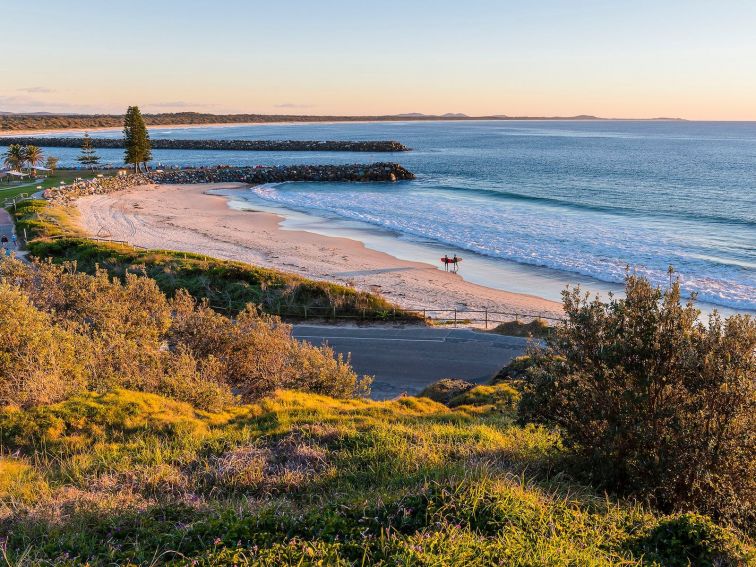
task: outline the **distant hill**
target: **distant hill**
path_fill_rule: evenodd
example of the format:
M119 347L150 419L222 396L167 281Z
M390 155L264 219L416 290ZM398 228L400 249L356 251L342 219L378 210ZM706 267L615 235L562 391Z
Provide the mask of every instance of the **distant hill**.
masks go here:
M421 113L411 113L388 115L341 116L333 115L289 115L243 114L216 114L189 112L171 113L144 114L146 124L154 126L161 125L241 124L248 123L303 122L340 122L414 120L421 121L444 120L606 120L592 115L581 115L566 117L553 116L545 117L497 115L481 116L469 116L462 113L448 113L441 115L429 115ZM90 129L122 126L123 116L110 114L71 114L38 112L34 113L15 113L0 111L0 132L24 130Z

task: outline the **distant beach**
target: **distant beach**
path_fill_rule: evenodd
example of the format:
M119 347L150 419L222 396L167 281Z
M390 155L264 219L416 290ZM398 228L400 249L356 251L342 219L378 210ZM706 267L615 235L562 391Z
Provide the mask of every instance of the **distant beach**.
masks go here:
M207 184L203 185L164 185L132 189L107 195L90 196L77 200L81 227L92 235L98 234L144 247L196 252L219 258L236 260L267 267L271 267L317 279L333 281L378 293L404 307L488 309L541 316L558 316L562 311L559 303L530 295L506 292L465 281L461 275L446 272L430 264L401 260L388 254L367 248L356 240L281 228L282 217L271 213L236 210L228 206L229 195L236 191L248 191L248 187L238 184Z

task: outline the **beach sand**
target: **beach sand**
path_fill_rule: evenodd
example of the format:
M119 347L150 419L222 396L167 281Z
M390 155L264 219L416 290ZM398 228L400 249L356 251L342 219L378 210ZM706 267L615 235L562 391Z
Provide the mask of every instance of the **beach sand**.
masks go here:
M402 260L385 253L372 250L355 240L280 228L281 216L265 212L241 211L229 208L226 197L206 193L213 190L246 189L245 184L223 184L146 186L110 194L85 197L75 201L80 213L79 224L89 234L128 242L137 246L192 252L274 268L315 279L336 282L375 292L405 308L453 309L458 308L513 312L535 316L560 316L562 305L539 297L502 291L467 282L460 276L427 264Z

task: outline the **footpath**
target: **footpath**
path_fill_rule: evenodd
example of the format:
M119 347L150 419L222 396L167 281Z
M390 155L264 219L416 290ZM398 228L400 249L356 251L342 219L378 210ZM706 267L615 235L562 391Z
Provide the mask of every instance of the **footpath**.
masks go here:
M15 253L15 256L20 259L25 260L26 252L20 250L13 245L14 224L10 215L5 209L0 208L0 237L7 236L9 243L5 246ZM5 257L6 254L5 250L0 250L0 257Z

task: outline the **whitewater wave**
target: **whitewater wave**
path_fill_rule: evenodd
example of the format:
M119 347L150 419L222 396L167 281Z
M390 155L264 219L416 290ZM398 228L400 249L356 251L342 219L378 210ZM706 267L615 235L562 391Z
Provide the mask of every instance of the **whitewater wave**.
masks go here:
M732 257L717 259L721 252L708 234L697 232L695 226L628 217L587 210L577 211L516 199L491 199L489 195L469 192L413 188L412 184L385 187L363 185L290 183L255 187L251 190L256 197L293 209L321 212L371 224L401 234L429 240L487 256L589 276L605 282L622 282L628 265L660 286L668 281L667 268L672 264L680 275L682 290L688 296L695 293L700 300L736 309L756 310L756 258L752 249L745 247Z

